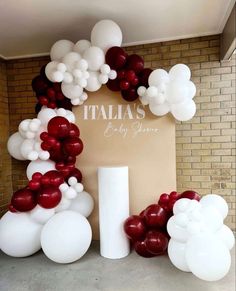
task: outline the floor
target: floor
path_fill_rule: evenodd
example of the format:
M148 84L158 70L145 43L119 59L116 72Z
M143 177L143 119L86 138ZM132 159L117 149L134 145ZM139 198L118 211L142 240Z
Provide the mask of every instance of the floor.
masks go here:
M149 259L142 258L133 252L126 258L119 260L111 260L103 258L99 255L99 246L97 242L94 242L88 253L81 259L73 264L65 265L56 264L49 260L40 252L31 257L25 258L12 258L0 252L0 291L61 291L72 291L76 290L83 291L93 291L97 290L104 291L128 291L132 290L139 291L191 291L231 291L235 290L235 262L232 263L231 269L228 275L223 279L217 282L207 282L199 280L191 274L182 272L173 267L167 256L163 256ZM234 261L234 253L231 254Z

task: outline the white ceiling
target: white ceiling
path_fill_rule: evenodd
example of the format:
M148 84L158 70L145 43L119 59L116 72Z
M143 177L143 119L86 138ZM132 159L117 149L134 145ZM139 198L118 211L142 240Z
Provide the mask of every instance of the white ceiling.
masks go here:
M236 0L0 0L0 56L7 59L25 56L30 56L43 55L48 53L53 43L59 39L65 38L74 41L85 38L89 39L91 30L95 23L102 19L112 19L121 27L123 34L123 44L128 45L162 41L221 33L228 17Z

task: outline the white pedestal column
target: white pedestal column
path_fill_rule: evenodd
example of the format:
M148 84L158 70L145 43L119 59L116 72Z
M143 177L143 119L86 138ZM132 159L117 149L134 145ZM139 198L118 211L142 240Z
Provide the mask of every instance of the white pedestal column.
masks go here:
M99 218L100 240L100 250L101 256L111 259L119 259L128 255L130 251L129 241L124 233L123 226L125 220L129 215L129 195L128 172L128 167L98 167L98 181L99 203Z

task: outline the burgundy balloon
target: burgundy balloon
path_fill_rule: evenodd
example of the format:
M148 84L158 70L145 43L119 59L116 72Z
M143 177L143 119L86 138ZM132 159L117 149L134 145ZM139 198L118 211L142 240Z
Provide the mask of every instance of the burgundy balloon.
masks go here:
M146 209L144 214L146 223L149 227L161 227L159 228L165 227L168 219L168 214L160 205L156 204L153 204L146 208Z
M126 69L131 70L132 70L136 73L138 74L139 73L144 69L144 62L143 58L136 54L131 54L133 55L128 56L126 65Z
M139 240L134 243L134 248L137 253L138 254L143 257L148 258L155 257L155 255L151 253L147 250L147 247L144 241L145 240Z
M180 198L188 198L188 199L200 201L200 197L201 198L199 194L196 192L192 190L186 190L188 191L184 191L180 196Z
M130 86L130 83L129 82L125 80L121 80L120 83L120 89L123 90L128 90Z
M148 81L148 79L152 71L153 70L149 68L145 68L139 73L138 78L139 76L139 86L143 86L147 87L149 86Z
M79 183L80 182L82 181L82 174L80 170L76 168L74 169L69 173L69 177L66 179L69 179L71 177L75 177Z
M38 94L45 94L49 85L49 84L43 77L39 75L40 76L36 76L32 81L32 87L33 91L34 91Z
M37 204L34 193L29 189L25 188L19 190L14 193L11 200L11 204L17 211L24 212L32 210L36 205Z
M121 92L123 99L129 102L135 101L138 97L137 91L136 88L130 88L127 90L122 90Z
M107 52L105 57L106 61L106 62L111 68L112 69L117 70L121 68L125 65L127 57L127 55L124 50L120 47L114 46L115 47L111 47Z
M47 185L51 185L57 187L59 187L63 182L64 184L64 178L62 174L63 173L59 173L61 172L55 170L51 170L51 171L46 172L43 176L41 180L43 181L45 179L44 183L42 184Z
M57 116L53 118L48 122L48 126L47 127L49 135L50 135L57 138L64 138L68 136L70 128L70 124L68 120L66 118L59 116Z
M164 253L167 249L168 245L168 240L167 236L163 233L159 231L154 230L150 230L146 235L145 242L144 240L147 249L149 252L155 255L160 255Z
M70 137L65 140L64 139L63 145L63 149L65 153L71 156L76 156L80 154L82 152L83 148L83 144L80 138L76 137Z
M71 123L70 122L70 126L69 135L71 137L79 137L80 135L80 130L79 129L75 124Z
M41 188L38 192L37 201L40 206L44 208L48 209L56 207L59 203L62 197L62 195L60 191L57 187L51 185L49 186L45 186Z
M31 180L30 182L29 180L28 187L31 189L29 190L35 191L39 189L41 185L41 183L40 182L35 180Z
M39 172L35 172L32 176L32 180L40 181L40 179L41 179L43 175Z
M107 83L106 84L109 90L110 89L112 91L120 91L120 81L118 79L114 79L114 80L109 79Z
M131 216L125 220L124 225L124 230L126 234L129 239L136 240L140 239L144 236L146 232L146 228L145 224L143 220L140 216L136 215L133 215Z

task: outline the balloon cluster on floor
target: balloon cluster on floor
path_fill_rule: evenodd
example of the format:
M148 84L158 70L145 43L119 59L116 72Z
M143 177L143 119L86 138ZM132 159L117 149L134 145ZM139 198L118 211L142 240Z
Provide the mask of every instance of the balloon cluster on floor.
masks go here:
M234 234L223 222L228 213L228 206L225 200L221 196L213 194L206 195L201 200L199 195L194 191L186 191L181 194L174 192L162 194L157 204L152 204L145 209L138 215L133 215L126 219L124 223L124 230L133 245L136 252L142 256L148 258L164 254L168 251L168 256L175 267L186 272L191 272L200 279L208 281L217 281L224 277L229 271L231 264L231 260L230 251L233 247L235 242Z

